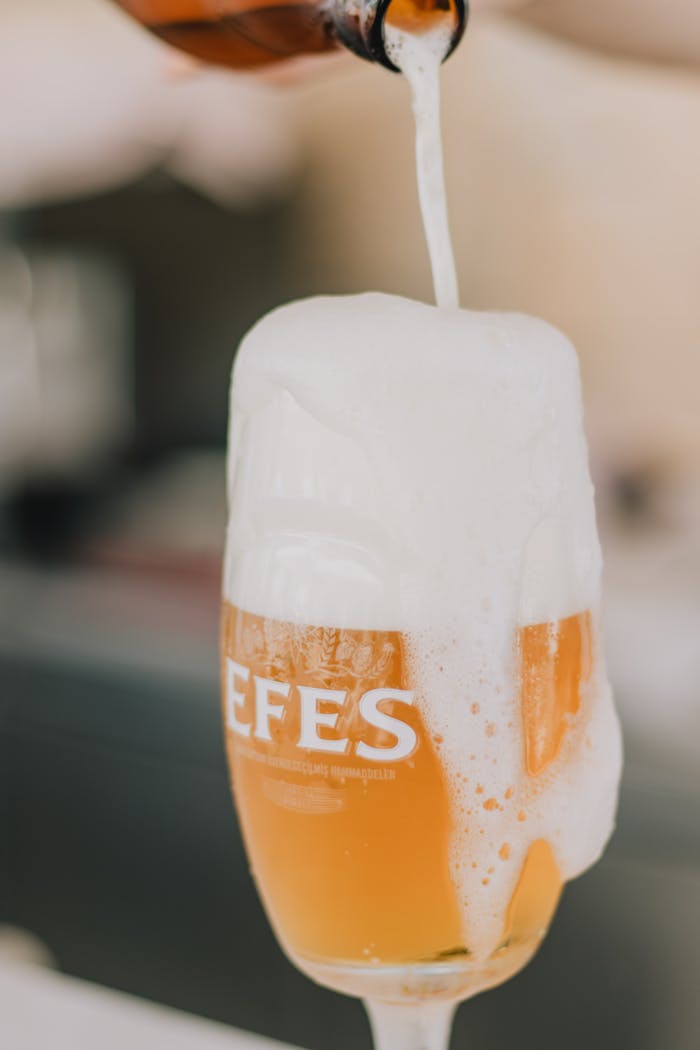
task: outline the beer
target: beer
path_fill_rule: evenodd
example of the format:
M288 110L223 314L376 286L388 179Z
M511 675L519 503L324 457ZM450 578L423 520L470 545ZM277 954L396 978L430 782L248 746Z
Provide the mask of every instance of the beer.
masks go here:
M440 759L440 740L432 738L416 706L401 633L305 626L254 615L224 603L222 668L226 746L236 801L253 872L276 933L292 957L307 963L336 967L425 966L432 963L464 967L464 982L481 978L468 964L471 954L450 869L449 846L455 816ZM585 613L554 624L520 628L516 643L520 656L524 762L531 778L540 775L562 746L568 717L580 709L582 687L591 675L591 614ZM536 950L549 924L561 891L562 878L547 840L535 840L524 858L503 921L502 937L486 968L511 972ZM510 847L504 842L498 860L510 861Z
M619 736L605 674L599 634L599 554L581 430L575 357L564 337L531 318L443 311L383 295L307 301L277 311L254 328L241 347L234 374L230 452L230 515L224 583L222 666L224 723L233 790L253 873L277 936L293 960L311 976L339 990L384 1000L464 997L508 978L532 956L551 922L563 885L595 860L610 831L619 765Z
M448 870L449 802L435 743L430 738L411 694L398 633L299 626L250 615L228 604L224 606L225 716L227 751L233 775L234 793L258 885L280 938L296 956L331 963L396 964L464 955L459 911ZM262 720L255 715L255 681L276 682L274 717ZM231 697L240 691L244 699L232 709Z
M528 773L532 776L540 775L558 755L570 722L579 713L582 687L589 682L592 672L593 629L590 611L550 624L539 624L522 627L519 632L521 700L525 743L525 764Z

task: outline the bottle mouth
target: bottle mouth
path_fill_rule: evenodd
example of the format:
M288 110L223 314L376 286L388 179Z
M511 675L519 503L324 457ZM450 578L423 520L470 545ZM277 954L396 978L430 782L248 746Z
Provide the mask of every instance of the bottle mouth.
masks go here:
M358 0L336 0L332 7L335 32L342 43L351 50L365 59L376 62L394 72L401 72L387 55L384 36L385 26L419 35L448 24L452 26L451 40L445 59L452 53L461 40L468 18L469 9L468 0Z
M384 36L386 27L417 35L422 35L442 27L452 27L450 42L444 61L452 54L462 38L468 18L468 0L378 0L374 9L374 17L366 24L364 36L370 58L396 73L400 71L387 55Z

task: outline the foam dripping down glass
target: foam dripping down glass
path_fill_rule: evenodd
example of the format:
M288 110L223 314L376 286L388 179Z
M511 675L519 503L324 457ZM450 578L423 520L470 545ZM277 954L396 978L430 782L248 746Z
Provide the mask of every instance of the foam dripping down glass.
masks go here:
M449 41L443 26L419 37L405 25L385 26L386 54L409 78L415 99L419 190L439 307L381 295L313 299L281 308L259 322L241 344L233 373L229 448L229 519L224 576L222 667L224 724L233 791L254 878L277 938L293 962L313 980L366 1001L377 1050L446 1050L455 1004L510 977L530 960L547 932L564 884L597 861L612 830L621 762L620 733L606 676L600 629L600 555L583 427L577 358L569 340L545 323L522 315L460 311L446 213L439 126L439 65Z

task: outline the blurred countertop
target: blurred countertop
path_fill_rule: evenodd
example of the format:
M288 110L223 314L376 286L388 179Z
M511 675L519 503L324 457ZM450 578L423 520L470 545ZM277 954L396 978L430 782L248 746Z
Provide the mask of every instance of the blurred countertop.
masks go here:
M2 1017L3 1045L14 1050L36 1050L48 1046L55 1050L124 1050L160 1050L286 1050L284 1044L193 1016L31 965L17 964L3 960L0 964L0 1013Z

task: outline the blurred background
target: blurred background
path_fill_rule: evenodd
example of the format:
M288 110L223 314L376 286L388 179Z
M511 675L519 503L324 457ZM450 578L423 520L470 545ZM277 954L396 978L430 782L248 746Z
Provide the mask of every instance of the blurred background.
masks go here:
M0 958L38 964L315 1050L370 1046L361 1006L311 985L286 963L266 924L249 877L229 795L220 734L217 653L219 570L225 520L224 465L228 377L237 341L263 311L297 296L378 289L429 299L431 290L414 183L412 127L407 86L398 78L346 55L320 60L314 70L258 79L202 68L148 35L106 0L3 0L0 15L0 920ZM602 1047L695 1049L700 1031L700 772L700 71L595 53L501 16L477 18L444 74L445 143L449 200L464 305L524 309L563 327L579 349L606 567L608 660L625 728L627 759L618 833L603 862L566 894L552 932L534 963L517 980L461 1009L454 1046Z

